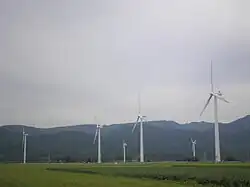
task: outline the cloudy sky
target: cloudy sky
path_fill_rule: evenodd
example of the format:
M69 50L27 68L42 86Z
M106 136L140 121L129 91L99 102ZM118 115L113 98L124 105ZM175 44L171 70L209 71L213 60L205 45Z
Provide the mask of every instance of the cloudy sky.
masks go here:
M164 119L185 122L205 120L210 122L213 118L211 105L202 118L198 116L208 96L210 89L209 69L211 59L213 60L215 87L222 92L231 103L227 104L219 103L219 119L225 122L230 121L250 113L250 14L249 10L250 2L246 0L210 0L204 1L196 0L190 1L164 0L74 0L0 0L0 124L35 124L39 127L47 127L71 124L93 123L96 115L99 122L109 124L113 123L133 121L136 117L138 109L138 95L140 91L142 112L150 120Z

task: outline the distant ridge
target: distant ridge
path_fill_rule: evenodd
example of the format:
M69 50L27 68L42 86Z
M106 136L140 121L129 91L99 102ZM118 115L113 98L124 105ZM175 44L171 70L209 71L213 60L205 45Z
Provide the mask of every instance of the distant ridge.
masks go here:
M200 159L204 159L204 151L208 160L213 158L213 138L214 134L213 129L213 124L206 122L192 122L185 124L181 124L171 121L160 120L158 121L151 121L145 124L144 134L145 140L145 155L147 160L176 160L185 158L191 156L191 145L189 141L191 137L197 140L197 155ZM61 127L45 128L25 127L25 131L29 134L27 141L28 148L27 153L27 161L46 161L49 152L53 160L62 159L68 157L74 160L85 160L89 158L95 159L97 147L92 143L95 130L95 125L88 124L84 125L77 125ZM220 126L221 140L221 145L222 157L231 156L243 160L250 160L250 114L229 123L225 123ZM125 124L116 124L105 126L102 134L103 160L109 161L122 159L122 140L124 139L128 144L128 159L137 159L139 151L139 142L138 129L134 132L138 135L132 135L132 122ZM0 161L20 161L22 157L21 137L22 125L9 125L0 127Z

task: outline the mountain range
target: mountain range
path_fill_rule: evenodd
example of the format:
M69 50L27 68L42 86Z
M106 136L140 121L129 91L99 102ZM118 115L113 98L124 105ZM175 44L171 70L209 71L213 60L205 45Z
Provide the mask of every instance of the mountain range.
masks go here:
M146 160L158 161L167 160L182 160L186 158L190 158L192 154L190 138L197 140L197 157L201 160L213 160L214 156L214 137L213 124L206 122L195 122L184 124L179 124L173 121L163 121L150 121L144 124L144 146ZM97 154L97 145L93 145L93 140L96 128L96 125L78 125L62 127L48 128L37 128L25 126L25 130L29 135L27 138L27 162L45 162L49 159L53 161L68 159L74 161L96 160ZM116 124L105 126L101 129L102 137L102 156L104 161L122 160L123 156L122 143L124 139L128 145L128 160L136 160L139 156L139 129L138 127L132 135L132 123L127 124ZM221 151L222 159L229 157L233 157L239 160L250 160L250 115L248 115L229 123L221 123L220 127ZM19 125L7 125L0 127L0 161L4 162L11 161L18 162L22 160L22 130L23 126Z

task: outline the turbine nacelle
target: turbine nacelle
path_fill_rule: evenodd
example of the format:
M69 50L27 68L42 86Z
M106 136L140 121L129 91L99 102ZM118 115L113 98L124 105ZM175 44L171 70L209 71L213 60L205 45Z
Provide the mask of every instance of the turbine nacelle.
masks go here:
M217 93L213 92L210 92L210 95L214 96L218 98L224 98L225 100L223 93L222 94L219 90ZM228 101L227 100L227 102L228 102Z
M96 128L98 129L103 128L103 125L97 124Z
M28 136L28 133L25 133L25 131L23 131L23 136Z
M22 145L26 144L25 143L25 139L28 135L26 132L25 134L24 127L22 131L23 136L22 141Z
M147 122L146 117L147 116L143 116L139 114L135 123L133 127L132 132L133 133L137 125L138 125L139 121L143 123L143 122Z
M28 134L24 132L23 131L23 136L28 136Z
M228 103L229 103L229 100L228 102L220 91L217 93L211 93L211 94L220 100L225 102Z
M218 96L222 96L223 95L219 90L217 94Z
M229 101L228 101L224 98L222 93L219 91L218 93L212 92L211 91L208 99L201 113L200 112L200 117L202 115L210 102L210 100L213 98L211 97L215 97L220 100L224 102L229 103Z
M193 140L192 138L190 139L192 144L196 144L196 140Z
M127 144L124 140L123 142L123 146L124 148L127 147Z

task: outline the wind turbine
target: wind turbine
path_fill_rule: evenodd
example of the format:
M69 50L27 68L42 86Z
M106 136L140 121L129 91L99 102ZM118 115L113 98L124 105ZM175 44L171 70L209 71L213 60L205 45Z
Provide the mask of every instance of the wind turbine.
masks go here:
M101 163L101 130L102 126L98 124L97 123L96 131L93 143L94 145L96 141L97 136L98 138L98 163Z
M229 103L223 96L223 95L220 91L216 92L218 93L214 92L213 78L213 74L212 61L211 62L211 91L208 99L200 115L201 116L207 107L212 98L214 99L214 126L215 144L215 162L221 162L220 149L220 143L219 132L218 115L218 99L223 101L227 103Z
M196 157L196 140L193 140L191 137L190 141L191 139L192 147L193 159L197 158Z
M126 163L126 150L127 144L123 139L123 151L124 163Z
M23 126L23 131L22 132L23 136L22 140L23 152L23 163L26 164L26 160L27 148L27 138L28 134L26 132L25 134L24 128Z
M138 100L139 104L139 108L138 115L136 122L133 127L132 132L133 133L135 129L138 124L139 122L140 124L140 162L144 162L144 146L143 131L143 124L146 118L146 116L142 116L141 114L140 103L140 96L139 94Z

